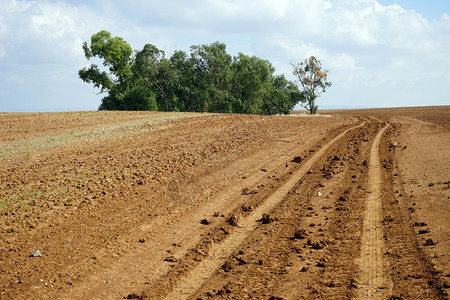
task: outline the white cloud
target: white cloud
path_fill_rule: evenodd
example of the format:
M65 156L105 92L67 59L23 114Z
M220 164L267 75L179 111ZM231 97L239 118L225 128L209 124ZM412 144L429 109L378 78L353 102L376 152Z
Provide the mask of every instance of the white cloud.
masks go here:
M151 43L171 54L176 49L188 51L190 45L208 43L219 40L226 43L231 54L242 52L270 60L277 69L278 73L282 72L292 79L290 62L295 63L311 55L317 56L322 62L324 67L332 69L329 78L334 84L321 101L349 102L357 100L359 105L375 103L374 97L395 94L397 103L403 94L412 100L410 84L420 90L420 82L426 81L428 90L435 83L434 90L449 91L448 87L442 87L442 82L450 83L450 54L450 16L444 12L438 21L426 20L419 11L408 10L397 5L383 6L375 0L277 0L194 0L190 1L172 0L125 1L79 0L54 0L34 1L0 0L0 110L6 96L15 94L4 87L7 80L14 80L23 86L30 84L35 88L50 89L63 79L68 90L73 85L79 96L80 86L92 102L92 87L81 82L77 77L77 70L86 64L81 47L82 42L88 40L92 34L104 29L110 31L112 35L123 37L135 49L141 49L145 43ZM443 104L445 96L434 95L435 104ZM423 100L423 96L417 96L414 101L418 104ZM98 106L101 96L97 97L93 110ZM347 97L351 93L359 97ZM33 93L39 96L39 89ZM41 85L36 84L40 77ZM73 89L66 94L75 93Z
M55 2L43 1L3 1L5 6L2 12L3 25L0 29L3 28L0 38L0 42L5 45L5 54L3 58L11 63L21 63L25 62L30 64L53 63L66 63L71 59L80 59L79 55L82 54L80 41L92 34L92 30L99 28L104 24L103 17L96 16L86 7L74 7L60 1Z

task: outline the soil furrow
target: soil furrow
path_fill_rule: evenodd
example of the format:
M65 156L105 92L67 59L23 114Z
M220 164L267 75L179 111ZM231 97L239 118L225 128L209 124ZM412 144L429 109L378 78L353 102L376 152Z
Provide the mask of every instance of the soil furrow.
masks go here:
M385 258L389 263L388 271L393 283L392 299L448 299L446 290L449 286L446 278L448 274L436 268L446 266L431 261L437 257L445 259L444 254L433 249L437 245L426 245L426 239L432 236L432 241L436 241L436 235L432 235L430 228L434 228L438 226L429 226L429 220L416 219L415 212L419 205L431 205L427 197L423 197L424 202L420 202L420 198L413 197L411 188L407 189L406 180L399 174L400 168L399 162L395 159L397 154L405 150L404 146L400 147L395 144L401 131L398 124L392 124L381 144L380 159L383 165L382 171L383 185L382 191L383 207L383 220L386 249ZM436 220L440 215L436 212L433 216ZM427 255L426 250L432 250L432 255ZM435 233L443 234L442 229ZM427 181L426 186L430 188ZM445 242L445 238L440 240Z

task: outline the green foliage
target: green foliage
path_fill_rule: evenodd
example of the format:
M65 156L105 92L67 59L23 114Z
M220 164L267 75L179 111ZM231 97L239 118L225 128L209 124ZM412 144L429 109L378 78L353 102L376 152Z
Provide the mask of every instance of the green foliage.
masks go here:
M317 114L318 107L315 103L315 101L327 88L331 86L331 82L327 82L327 77L330 70L322 70L322 66L320 61L316 57L312 56L308 59L306 59L298 64L293 66L293 74L297 77L299 82L301 86L306 99L304 106L312 114Z
M153 45L147 43L142 50L133 52L131 48L122 38L112 37L108 31L101 31L91 36L91 44L84 42L83 47L87 60L96 57L103 60L104 71L94 64L79 71L80 78L87 83L93 83L95 88L99 88L101 93L109 93L102 100L99 110L139 110L184 111L259 114L288 114L297 103L306 101L304 95L293 82L288 81L283 75L279 76L274 75L275 70L271 63L254 56L250 57L241 53L235 58L226 52L225 43L216 42L209 45L200 45L192 46L189 55L182 51L175 51L171 58L166 58L164 52Z
M109 72L105 71L101 71L97 65L93 64L90 67L79 70L79 77L84 81L88 83L93 83L95 88L99 88L101 93L108 92L109 95L102 100L102 104L99 109L107 109L128 110L127 96L132 88L130 85L132 73L131 71L132 55L132 47L120 37L111 37L110 33L106 31L101 31L91 36L91 44L89 46L86 41L82 44L86 59L90 59L96 57L103 59L103 65Z
M235 107L237 112L242 113L257 114L264 113L263 109L264 99L270 97L271 88L273 88L273 74L275 70L269 62L256 57L250 57L239 52L239 56L235 58L234 65L234 74L233 89L236 100Z
M165 59L165 55L164 51L160 50L155 46L147 43L142 50L137 52L133 67L132 69L135 76L139 78L142 78L146 85L150 86L156 93L158 95L157 100L159 110L169 111L172 106L171 102L172 82L173 78L172 71L169 60Z

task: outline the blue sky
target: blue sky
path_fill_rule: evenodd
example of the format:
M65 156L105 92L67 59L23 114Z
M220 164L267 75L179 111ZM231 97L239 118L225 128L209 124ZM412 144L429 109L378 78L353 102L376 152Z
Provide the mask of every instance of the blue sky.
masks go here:
M76 0L28 1L0 0L0 112L97 110L103 96L95 89L78 78L77 71L91 62L84 58L81 43L89 40L91 35L103 29L123 38L136 50L142 49L145 43L152 43L169 55L176 49L188 51L190 46L218 41L226 43L228 52L235 55L239 52L270 60L277 70L293 80L291 62L298 62L312 55L318 56L324 67L331 69L329 80L334 84L318 101L319 107L382 107L436 105L450 105L450 1L372 0L194 0L189 1L173 0L124 1Z

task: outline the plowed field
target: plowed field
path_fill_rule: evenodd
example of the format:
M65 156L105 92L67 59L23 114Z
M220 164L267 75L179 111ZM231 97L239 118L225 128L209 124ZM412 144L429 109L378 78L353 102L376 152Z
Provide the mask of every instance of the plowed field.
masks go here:
M320 112L328 115L320 117L224 115L185 113L117 112L93 112L0 114L0 299L361 299L447 299L450 282L450 106L438 107L335 111Z

